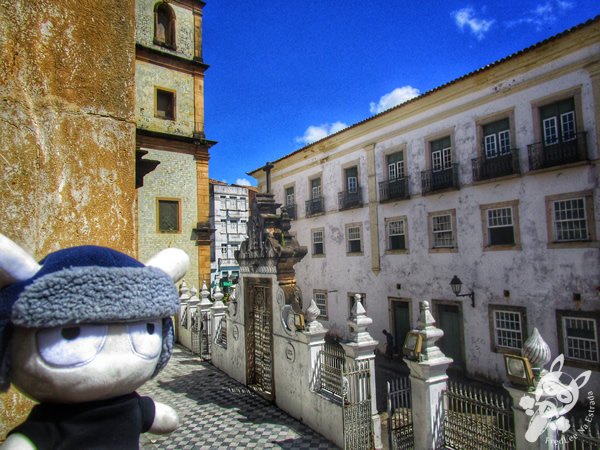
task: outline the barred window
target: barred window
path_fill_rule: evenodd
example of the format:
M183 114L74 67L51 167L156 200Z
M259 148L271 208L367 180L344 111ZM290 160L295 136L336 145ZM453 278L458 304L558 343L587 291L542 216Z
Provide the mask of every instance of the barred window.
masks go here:
M454 233L452 227L452 215L440 215L438 216L432 216L431 219L432 220L433 248L448 247L454 247Z
M361 235L361 230L359 226L349 226L347 229L347 238L348 246L347 253L358 253L362 252Z
M324 232L321 228L320 230L313 230L312 233L312 241L313 245L312 247L313 251L312 254L315 255L323 255L324 253Z
M494 313L495 340L496 346L520 351L523 345L522 324L521 314L518 312L499 310L495 310Z
M390 220L387 224L388 239L387 248L389 250L397 250L406 249L405 228L405 222L402 218L397 220Z
M181 231L180 226L180 200L173 200L157 199L158 206L157 204L158 212L157 210L158 220L158 231L162 233L177 233Z
M588 228L584 198L574 198L565 200L553 201L553 208L554 236L556 241L560 242L589 240Z
M510 245L515 244L515 240L513 222L513 212L512 207L506 207L504 208L488 209L487 212L488 240L488 245Z
M328 315L327 302L327 291L323 290L314 290L314 300L320 312L318 316L327 319Z
M598 339L596 321L595 319L580 317L562 316L562 322L563 342L565 357L569 359L597 363L599 362L598 353Z

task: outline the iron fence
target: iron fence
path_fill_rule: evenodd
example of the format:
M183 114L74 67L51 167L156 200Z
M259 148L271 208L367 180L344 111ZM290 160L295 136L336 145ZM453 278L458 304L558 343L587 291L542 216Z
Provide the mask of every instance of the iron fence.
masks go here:
M342 386L342 372L344 364L345 355L342 347L339 344L327 342L324 346L319 356L320 357L319 378L318 388L321 393L335 401L341 403L343 397Z
M596 423L591 423L586 420L586 418L579 418L569 417L570 428L559 436L554 446L554 449L559 450L596 450L600 449L600 426Z
M382 181L379 183L379 187L380 201L407 199L410 197L409 192L408 177L404 177L388 180Z
M320 214L325 212L325 199L322 197L317 197L306 200L305 205L306 213L306 217L314 216L316 214Z
M392 450L409 450L414 448L414 433L412 412L411 405L411 391L410 380L408 376L399 378L387 382L387 392L388 436L389 448Z
M452 164L449 168L437 171L431 170L421 171L421 177L422 191L424 194L435 191L452 188L458 189L459 185L458 178L458 164Z
M370 450L373 446L373 432L371 412L370 366L368 361L357 361L355 364L343 366L342 376L343 382L343 422L345 449L360 450Z
M357 186L355 191L342 191L338 193L338 201L340 210L358 207L362 206L362 190L360 186Z
M519 154L518 149L511 149L510 153L504 155L500 155L492 158L481 157L472 159L473 180L478 181L516 174L520 174L519 159Z
M218 345L223 348L227 349L227 320L224 316L220 321L217 330L215 338L215 344Z
M529 145L528 148L529 166L530 170L534 170L581 161L587 160L587 153L586 132L580 132L571 134L567 136L557 137L555 141L551 143L545 142L540 142Z
M444 440L446 448L465 450L502 449L516 449L514 430L514 421L511 400L509 396L457 382L448 382L445 394Z
M204 312L198 315L201 319L200 324L199 337L200 335L200 351L199 353L202 359L206 359L207 360L211 359L211 320L209 312Z

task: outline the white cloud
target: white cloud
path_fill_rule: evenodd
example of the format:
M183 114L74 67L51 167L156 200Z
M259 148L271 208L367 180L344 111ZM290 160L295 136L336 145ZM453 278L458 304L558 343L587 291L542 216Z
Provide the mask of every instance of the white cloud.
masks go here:
M241 186L252 186L252 184L248 179L244 178L237 178L234 184Z
M377 114L411 99L418 96L420 93L419 89L407 85L397 88L381 97L377 103L373 102L370 103L370 112L373 114Z
M327 123L322 124L317 126L312 125L308 127L304 133L304 135L300 137L296 137L296 142L306 145L317 141L322 139L331 134L333 134L343 129L348 127L348 125L342 122L338 121L331 124Z
M475 36L479 40L483 39L485 35L489 30L493 24L495 20L488 20L475 17L475 11L471 7L466 7L452 13L456 24L462 31L466 26Z
M506 22L505 25L510 28L518 25L525 24L534 26L538 31L555 22L558 18L558 16L575 6L573 2L566 0L549 0L544 3L540 3L533 9L528 12L522 17L511 20Z

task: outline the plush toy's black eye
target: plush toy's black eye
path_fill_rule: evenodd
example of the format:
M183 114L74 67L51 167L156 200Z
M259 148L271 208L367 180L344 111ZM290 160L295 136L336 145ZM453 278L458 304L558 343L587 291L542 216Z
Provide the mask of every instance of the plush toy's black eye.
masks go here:
M77 338L80 334L80 327L71 327L67 328L62 328L61 330L61 334L64 339L68 340L72 340Z
M149 335L155 334L154 333L155 329L155 325L152 323L147 323L146 326L147 331Z

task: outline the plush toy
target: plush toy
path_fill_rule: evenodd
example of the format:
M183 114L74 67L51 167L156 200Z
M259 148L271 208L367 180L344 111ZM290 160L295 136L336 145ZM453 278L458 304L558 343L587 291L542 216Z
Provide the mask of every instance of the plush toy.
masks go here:
M0 234L0 390L7 390L11 382L22 392L37 402L26 421L11 432L1 449L139 449L139 434L147 431L160 434L172 432L178 425L177 413L170 407L139 395L134 391L159 372L167 363L173 349L173 329L170 317L178 310L178 297L174 283L183 276L189 265L187 254L177 249L167 249L160 252L145 265L126 255L108 248L93 246L68 248L49 254L39 264L15 243Z

